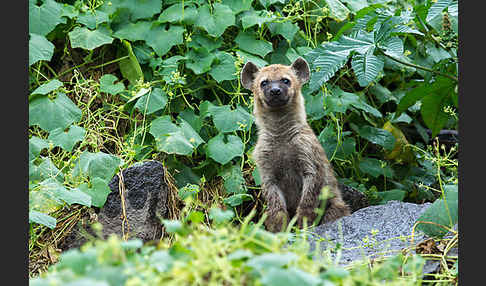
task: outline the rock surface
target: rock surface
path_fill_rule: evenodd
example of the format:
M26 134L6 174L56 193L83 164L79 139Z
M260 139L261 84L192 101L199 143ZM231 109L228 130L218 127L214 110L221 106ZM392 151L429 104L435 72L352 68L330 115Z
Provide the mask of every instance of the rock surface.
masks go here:
M165 175L163 165L156 161L150 161L136 164L122 171L126 220L129 225L125 224L125 233L127 233L129 238L139 238L146 242L150 240L159 239L162 235L162 226L160 218L165 218L168 212L167 201L168 188L164 180ZM102 225L102 234L105 239L111 234L115 234L122 238L123 232L122 226L124 218L122 208L122 200L119 189L120 183L119 175L115 175L109 184L111 191L104 206L99 211L96 216L96 220ZM63 250L79 246L86 242L81 230L81 226L77 226L71 233L62 243L60 246ZM95 234L91 231L88 226L85 230L91 234Z
M321 250L325 251L329 250L332 257L337 257L333 251L338 243L341 245L341 257L339 263L342 265L347 265L353 261L363 259L365 256L371 258L395 255L403 249L411 246L411 232L416 220L431 204L427 203L419 205L415 204L396 201L391 201L383 205L371 206L360 209L350 215L329 223L317 226L311 231L312 235L309 239L312 250L318 245ZM415 230L414 245L425 239L425 235Z

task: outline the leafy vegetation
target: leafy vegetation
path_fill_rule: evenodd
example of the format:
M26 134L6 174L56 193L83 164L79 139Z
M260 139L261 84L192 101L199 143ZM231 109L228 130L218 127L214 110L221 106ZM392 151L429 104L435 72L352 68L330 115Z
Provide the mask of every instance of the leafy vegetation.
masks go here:
M411 202L435 202L433 206L419 221L430 221L438 225L418 223L417 228L432 236L442 236L457 223L457 143L445 146L436 138L443 129L457 130L458 95L457 84L458 2L450 0L322 0L312 1L290 0L197 0L187 1L165 0L134 1L122 0L29 0L29 187L30 259L46 247L46 235L52 232L57 239L71 228L83 209L103 206L109 193L108 182L119 170L142 160L156 159L162 162L173 176L181 198L188 196L197 189L196 198L208 205L216 205L234 212L233 222L242 225L240 230L225 230L237 236L250 229L243 224L251 209L261 210L259 175L251 156L256 137L251 94L240 86L239 73L245 62L252 61L259 66L275 63L289 64L300 56L308 61L312 69L310 82L303 87L308 120L326 151L340 181L365 193L374 205L395 199ZM167 269L168 265L151 264L147 257L168 255L149 247L144 255L132 250L141 248L138 242L126 242L134 247L124 248L125 242L111 240L103 242L85 253L70 253L74 260L96 259L95 251L113 251L131 263L122 265L115 261L100 263L119 273L120 267L130 267L127 272L147 266L146 274ZM264 284L274 281L269 274L300 277L309 284L322 282L326 273L313 267L311 279L301 272L311 262L302 257L282 274L280 266L260 277L241 269L233 279L259 279ZM214 231L203 230L200 239L225 232L224 227ZM235 265L241 265L242 258L260 254L249 248L251 255L241 251ZM337 281L356 279L353 275L338 276ZM205 277L211 281L222 281L228 278ZM221 238L220 243L226 243L231 238ZM273 252L280 248L268 248L266 252ZM76 275L84 275L81 269Z

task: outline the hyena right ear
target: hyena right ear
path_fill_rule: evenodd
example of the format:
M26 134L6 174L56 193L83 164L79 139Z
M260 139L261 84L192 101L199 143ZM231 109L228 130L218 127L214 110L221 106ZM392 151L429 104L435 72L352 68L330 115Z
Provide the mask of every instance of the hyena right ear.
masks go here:
M245 64L241 72L241 82L244 88L251 90L252 85L255 78L256 74L259 70L259 69L254 63L250 61Z

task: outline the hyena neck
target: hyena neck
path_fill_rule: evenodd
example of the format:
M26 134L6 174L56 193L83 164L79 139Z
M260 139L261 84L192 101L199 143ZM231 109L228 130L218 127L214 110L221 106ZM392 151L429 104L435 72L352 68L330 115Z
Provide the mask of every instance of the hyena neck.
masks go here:
M264 110L264 107L258 103L255 105L256 123L260 131L268 135L277 136L283 136L290 139L292 136L289 137L292 133L296 133L306 126L308 126L306 119L306 115L304 103L304 100L301 94L299 93L295 101L288 105L277 110Z

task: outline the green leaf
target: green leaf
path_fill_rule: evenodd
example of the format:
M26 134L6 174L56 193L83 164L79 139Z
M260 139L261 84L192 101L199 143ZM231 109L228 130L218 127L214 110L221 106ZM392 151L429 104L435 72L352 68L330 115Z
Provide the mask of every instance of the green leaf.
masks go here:
M216 64L213 65L209 73L215 80L219 83L225 80L231 80L236 79L236 72L235 61L234 57L230 54L226 52L220 52L216 54Z
M277 2L279 2L283 4L285 4L286 0L259 0L260 3L266 8L267 8L271 5Z
M308 96L305 100L305 106L306 112L309 117L310 120L318 120L322 118L325 114L323 99L323 97L322 93L320 93L315 96Z
M250 9L252 4L253 0L222 0L222 2L221 3L228 6L229 7L233 10L234 14L237 14L243 11L246 11Z
M167 30L164 24L156 26L152 26L148 32L145 39L146 43L155 50L156 54L161 57L167 53L173 46L178 45L183 43L183 35L185 30L184 26L170 25Z
M65 150L71 152L75 144L83 140L86 134L86 130L83 128L75 125L71 125L68 131L63 130L65 129L58 128L51 131L48 138L49 141L52 142L53 146L59 146Z
M208 34L214 37L220 37L226 29L228 27L235 24L235 14L228 6L218 3L214 3L213 5L212 14L207 4L203 5L198 8L198 16L196 20L195 25L202 28L208 32Z
M96 177L100 178L105 181L110 181L115 174L118 167L122 164L122 160L116 156L108 154L101 152L94 153L85 151L79 157L73 170L72 174L74 177L82 175L88 175L90 179L94 179Z
M430 222L441 225L451 228L457 223L458 219L458 196L457 185L453 186L446 186L444 192L445 190L445 199L443 198L437 200L428 208L425 211L416 221ZM439 237L443 237L448 231L436 225L423 223L419 223L416 229L422 231L429 236Z
M218 131L223 132L232 132L238 130L248 130L253 122L253 116L246 111L240 106L238 105L235 110L231 110L230 105L226 105L222 106L210 106L208 110L213 117L213 121Z
M31 33L29 40L29 66L41 60L50 61L53 55L54 51L54 45L43 36Z
M259 271L272 269L273 268L280 268L287 265L293 261L297 261L298 257L295 253L289 252L287 253L266 253L252 258L247 261L246 265L250 267Z
M431 57L435 64L436 63L437 63L444 59L448 59L452 57L451 56L447 51L440 47L436 47L435 44L429 42L425 44L426 50L426 52L427 56Z
M209 214L210 219L211 219L217 224L219 224L224 223L229 221L234 217L234 213L231 209L227 210L222 210L219 208L214 208L214 207L210 209Z
M405 199L406 191L398 189L394 189L392 190L385 191L379 192L377 192L377 194L381 199L382 200L378 203L381 204L385 204L386 202L395 200L396 201L403 201L404 197Z
M239 165L226 165L218 175L222 177L224 181L224 186L227 193L237 194L242 193L246 193L247 191L245 181Z
M383 69L384 61L377 57L372 54L370 49L369 53L363 54L357 54L353 56L351 63L352 67L357 78L358 82L361 87L365 87L369 85L372 81L376 79L378 75Z
M427 14L426 21L426 22L430 22L434 20L433 19L438 17L442 17L442 11L443 11L451 4L452 0L437 0L429 9Z
M200 137L196 131L192 128L190 124L185 121L181 118L179 119L180 125L179 127L171 121L170 116L166 115L153 120L149 131L155 138L157 150L170 154L190 155L204 140Z
M64 180L64 175L53 163L49 157L45 157L39 165L37 166L34 164L29 165L29 180L32 181L38 181L48 179L55 179L59 181L59 182L63 182Z
M384 162L380 160L373 158L365 158L359 163L359 167L361 171L372 176L376 178L381 175L386 176L384 177L392 178L393 176L393 170Z
M210 52L220 47L222 47L221 46L223 42L222 38L212 38L204 34L196 34L191 36L191 40L187 45L188 47L193 48L195 49L193 50L202 50L200 49L206 50ZM222 52L217 52L220 53Z
M168 102L168 98L166 94L162 89L158 88L154 88L149 92L140 97L137 101L134 107L138 109L141 112L148 115L153 113L164 108Z
M403 41L398 37L390 37L385 40L381 45L384 51L383 50L384 53L393 57L398 58L402 57L404 52L403 45Z
M252 196L248 194L241 193L239 194L231 195L223 200L224 203L229 206L234 207L241 205L244 201L248 201L253 200L253 197Z
M97 10L93 11L89 10L88 12L79 14L77 18L78 23L84 24L87 28L91 29L95 29L102 23L104 23L109 21L109 15L106 13L102 11Z
M245 63L250 61L257 65L260 69L261 68L265 66L268 65L268 62L264 60L260 57L238 50L236 52L238 56L239 56L244 59Z
M44 149L49 148L49 145L47 141L38 137L34 136L33 137L29 139L29 162L33 160L39 156L41 151Z
M273 35L278 35L276 34L282 35L288 42L292 41L295 35L299 30L299 28L296 24L289 21L285 21L287 22L274 22L267 24L268 27L272 34Z
M430 94L426 96L422 99L422 103L420 111L423 119L426 125L430 128L432 133L431 136L435 137L445 125L449 119L450 115L444 111L444 108L452 105L451 98L451 90L444 90L443 93L438 93Z
M132 21L145 18L150 18L154 15L160 13L162 9L162 1L158 0L130 0L128 1L124 1L122 7L127 9L130 13L130 17Z
M121 26L113 35L115 37L119 39L129 40L133 42L135 41L146 40L149 32L154 22L148 21L138 21L134 23L133 22L129 22Z
M259 29L261 27L263 23L270 22L274 19L270 16L267 12L262 10L258 11L250 10L252 11L247 11L242 14L241 19L242 26L246 31L246 29L255 25L258 25Z
M29 102L29 126L38 125L43 129L50 132L51 131L58 128L64 129L71 125L72 123L77 122L81 119L82 113L80 109L62 92L57 92L57 95L55 99L51 99L47 96L40 96L36 97Z
M227 163L232 159L243 155L244 147L243 143L239 137L234 135L227 135L225 136L222 132L208 141L206 152L207 156L211 158L217 162L223 165Z
M65 21L67 20L61 17L62 8L62 4L58 3L53 0L44 0L42 5L38 6L36 4L37 1L33 0L29 0L29 33L37 34L42 36L46 35L54 29L58 24L67 22Z
M312 286L323 285L321 279L301 270L293 267L287 269L275 268L271 268L266 272L262 276L260 281L262 285L269 286L289 286L293 285L306 286Z
M329 12L329 17L339 22L346 20L350 12L348 8L341 3L341 1L337 0L325 0L328 6L330 13Z
M204 49L198 51L190 50L188 54L187 55L189 59L186 63L186 67L190 69L196 74L198 75L207 72L211 70L211 66L216 57L211 51L211 53Z
M54 196L54 194L48 190L46 190L45 183L41 182L32 189L29 188L29 212L34 210L43 213L48 214L53 212L57 210L62 207L64 203L61 200Z
M119 81L117 77L111 74L104 74L100 79L100 91L105 93L109 93L110 94L115 95L125 90L125 85L121 82L116 83L118 84L114 84L115 81Z
M106 180L96 177L90 180L91 188L86 182L78 186L78 189L89 196L90 196L92 206L101 207L105 204L107 197L111 191Z
M173 23L181 23L190 24L190 25L194 24L197 18L197 9L193 6L187 6L187 4L177 3L163 10L159 16L158 21L162 23L168 22Z
M37 223L48 227L51 229L55 228L56 224L56 219L48 215L34 210L30 210L29 213L29 223Z
M238 35L235 39L235 42L238 44L239 48L247 52L264 57L273 50L271 43L263 40L257 40L254 35L248 32L240 31Z
M394 148L395 142L395 138L389 131L379 128L377 128L373 127L368 125L361 128L360 127L359 134L360 136L366 139L372 143L377 144L381 146L385 149L387 150L391 150Z
M123 45L127 53L128 58L121 60L119 63L120 70L124 78L128 79L131 84L135 85L139 79L143 81L144 77L141 67L133 51L130 43L126 40L122 40Z
M91 206L91 197L82 192L78 189L72 189L68 190L59 182L54 179L50 178L39 183L40 189L38 192L42 192L49 193L53 197L57 199L61 200L65 202L69 205L75 204L79 204L87 206Z
M55 79L48 81L48 82L41 85L32 92L31 95L38 94L42 95L46 95L64 85L63 84L63 83L56 79Z
M105 33L100 31L100 29L92 30L87 29L89 28L81 27L75 27L72 31L68 33L69 39L71 43L71 48L82 48L88 50L92 50L105 44L109 44L113 42L113 38L109 36Z

